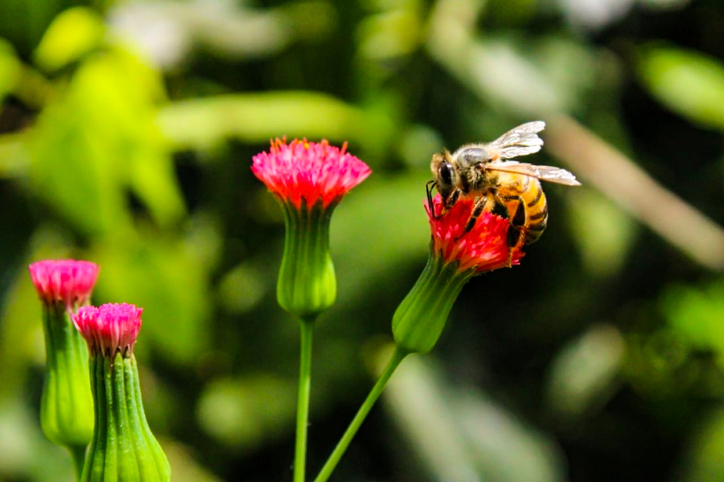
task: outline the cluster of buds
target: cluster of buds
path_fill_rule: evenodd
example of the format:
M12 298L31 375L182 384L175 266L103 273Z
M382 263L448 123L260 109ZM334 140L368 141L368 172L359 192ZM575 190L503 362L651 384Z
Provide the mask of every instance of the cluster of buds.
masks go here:
M133 348L140 330L142 309L129 304L106 304L97 308L88 305L99 271L97 264L85 261L66 260L54 261L35 262L29 267L31 278L42 302L46 350L46 371L41 407L41 425L46 436L54 443L68 447L73 456L79 480L88 481L124 480L133 481L142 480L166 482L170 479L170 467L164 453L149 428L144 414Z

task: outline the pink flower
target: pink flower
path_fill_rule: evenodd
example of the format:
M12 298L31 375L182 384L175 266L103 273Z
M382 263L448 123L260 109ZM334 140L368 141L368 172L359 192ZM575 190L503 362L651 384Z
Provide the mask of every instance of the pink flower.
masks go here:
M506 239L509 221L497 215L487 212L481 214L472 230L465 234L464 229L471 215L474 205L474 200L464 198L459 200L442 216L437 219L433 216L427 202L425 207L427 212L431 228L433 249L435 255L442 256L445 263L459 262L458 271L463 272L474 269L477 274L509 266L509 260L511 265L517 265L524 254L520 249L514 249L511 256ZM442 212L442 197L438 194L433 200L434 212Z
M102 305L98 308L91 306L81 307L72 319L76 327L86 341L91 353L99 353L113 358L118 350L124 356L130 356L142 324L141 316L143 309L131 304L124 303L120 304L113 303Z
M288 145L285 140L272 140L269 152L263 152L253 157L252 172L282 201L291 203L299 210L304 202L307 209L321 201L323 209L336 203L349 191L368 177L371 171L367 165L356 157L346 152L346 142L341 150L324 140L319 143L309 142L305 139L301 141L295 139Z
M70 310L75 306L87 304L97 279L100 267L94 263L86 261L64 260L45 260L31 264L29 268L31 279L41 299L48 304L62 302Z

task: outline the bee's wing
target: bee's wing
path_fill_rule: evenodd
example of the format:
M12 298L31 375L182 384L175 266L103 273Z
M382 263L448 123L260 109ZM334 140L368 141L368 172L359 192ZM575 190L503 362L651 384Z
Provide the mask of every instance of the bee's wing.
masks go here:
M538 152L543 144L543 140L536 134L545 128L545 122L541 121L535 121L526 123L514 128L488 144L489 147L496 148L500 154L500 158L508 159L531 154Z
M525 163L521 163L514 161L506 161L502 162L493 162L485 164L484 169L489 170L500 171L525 175L537 178L541 180L571 186L576 186L580 185L573 174L567 170L555 167L542 165L536 165Z

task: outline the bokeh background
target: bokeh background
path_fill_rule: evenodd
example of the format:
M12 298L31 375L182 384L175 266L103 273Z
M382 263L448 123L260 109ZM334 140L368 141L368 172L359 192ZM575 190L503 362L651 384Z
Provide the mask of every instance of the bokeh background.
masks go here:
M219 1L0 0L0 480L72 481L70 457L43 438L38 421L44 352L38 303L26 267L38 259L68 257L93 260L103 266L93 303L128 301L144 307L144 326L137 349L148 419L171 458L175 481L282 481L291 479L299 328L275 303L275 283L285 232L280 208L250 172L251 157L277 136L348 141L350 151L370 164L375 173L345 199L334 214L331 238L339 285L338 303L319 320L314 347L309 476L319 469L366 394L390 344L390 317L425 265L429 235L423 204L431 152L494 138L524 121L544 119L546 146L533 162L564 167L576 173L584 187L546 186L550 210L549 228L518 267L474 278L463 290L438 347L429 355L407 359L340 464L335 481L724 481L724 136L724 6L720 0L389 0Z

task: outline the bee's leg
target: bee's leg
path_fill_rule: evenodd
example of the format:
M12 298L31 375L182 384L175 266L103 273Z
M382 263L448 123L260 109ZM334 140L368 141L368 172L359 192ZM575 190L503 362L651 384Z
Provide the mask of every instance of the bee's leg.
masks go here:
M462 191L457 187L446 199L443 199L443 204L441 207L440 212L435 213L434 208L432 189L437 187L437 180L431 180L426 183L426 189L428 205L430 208L434 219L438 219L449 209L456 203L460 196Z
M478 218L482 213L485 209L486 205L488 201L488 197L485 195L481 197L475 199L475 203L470 217L464 229L463 234L470 232L473 228Z
M462 193L461 189L457 188L452 192L452 193L445 201L445 208L448 209L455 205L459 198Z
M434 207L433 200L432 189L437 186L437 182L435 180L431 180L426 183L426 190L429 209L430 209L432 213L434 218L436 219L440 216L434 212Z
M462 192L459 188L454 190L448 198L443 200L443 205L440 213L435 216L435 219L438 219L450 209L457 202Z
M511 218L507 234L508 258L508 267L512 267L512 257L515 249L520 249L525 242L526 234L526 215L524 201L522 198L518 198L518 204Z

